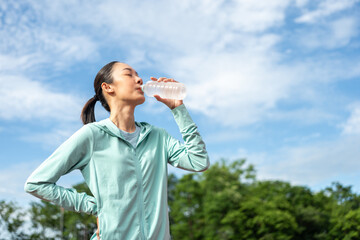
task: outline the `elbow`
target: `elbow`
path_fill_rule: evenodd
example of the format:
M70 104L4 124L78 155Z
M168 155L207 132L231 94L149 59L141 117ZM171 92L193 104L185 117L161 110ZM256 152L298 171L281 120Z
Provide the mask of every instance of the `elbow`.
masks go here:
M50 202L49 201L51 200L49 200L43 195L44 193L45 192L41 191L41 186L39 186L39 184L28 182L26 182L24 188L25 192L26 192L42 200Z
M31 194L35 192L36 190L35 185L29 182L26 182L24 187L24 191Z
M203 172L207 170L210 166L210 163L208 155L205 159L204 164L201 164L196 172Z

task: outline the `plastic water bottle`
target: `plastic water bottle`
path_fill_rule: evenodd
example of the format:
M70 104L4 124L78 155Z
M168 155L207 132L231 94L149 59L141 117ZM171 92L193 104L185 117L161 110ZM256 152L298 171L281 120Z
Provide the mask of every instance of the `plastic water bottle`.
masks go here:
M151 96L158 95L162 98L180 100L184 99L186 96L186 88L184 84L175 82L162 82L150 81L145 84L141 86L142 90L147 96Z

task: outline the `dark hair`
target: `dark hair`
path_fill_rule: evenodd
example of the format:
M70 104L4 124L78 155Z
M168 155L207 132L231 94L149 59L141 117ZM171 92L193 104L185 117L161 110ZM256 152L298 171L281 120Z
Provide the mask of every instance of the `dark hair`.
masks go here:
M107 64L103 67L101 69L97 74L94 81L94 87L95 93L94 97L90 98L85 105L82 110L81 115L81 119L84 125L88 123L95 122L95 105L97 100L99 100L104 108L108 111L110 112L110 108L105 98L102 93L102 91L101 84L104 82L109 84L113 82L112 72L114 63L119 63L118 61L114 61Z

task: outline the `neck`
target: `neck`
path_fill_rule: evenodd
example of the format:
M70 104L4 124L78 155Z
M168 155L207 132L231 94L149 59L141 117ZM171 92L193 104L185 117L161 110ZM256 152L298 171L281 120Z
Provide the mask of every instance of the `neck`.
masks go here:
M124 131L132 133L136 130L134 114L135 106L126 105L124 106L115 106L117 107L111 109L110 117L109 117L112 122L120 129Z

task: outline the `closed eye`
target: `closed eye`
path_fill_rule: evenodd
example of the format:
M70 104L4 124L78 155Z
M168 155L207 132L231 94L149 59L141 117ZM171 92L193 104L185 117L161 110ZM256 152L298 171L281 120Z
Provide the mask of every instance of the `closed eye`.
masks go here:
M131 68L124 68L123 71L126 71L131 72L124 75L130 76L134 76L132 75L133 71ZM137 77L139 76L137 72L135 70L134 73Z

